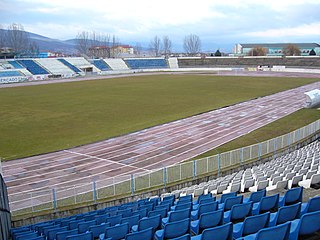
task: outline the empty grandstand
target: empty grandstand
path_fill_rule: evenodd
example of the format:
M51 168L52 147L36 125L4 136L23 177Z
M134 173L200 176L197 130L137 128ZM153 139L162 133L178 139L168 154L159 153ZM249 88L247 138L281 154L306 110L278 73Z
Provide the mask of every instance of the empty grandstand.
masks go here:
M37 59L37 61L40 65L44 67L54 75L60 77L65 77L65 78L74 76L77 74L60 61L56 60L58 59L41 58L39 59Z
M159 69L168 68L168 65L166 59L161 58L157 58L153 59L152 58L146 59L141 58L137 59L127 58L129 59L124 59L125 63L132 69Z
M93 66L94 65L99 69L102 71L108 71L112 70L110 67L104 60L100 59L98 60L93 60L92 64L93 62Z
M33 60L18 60L17 62L21 65L23 66L30 72L34 75L48 75L49 73L49 72L38 64Z

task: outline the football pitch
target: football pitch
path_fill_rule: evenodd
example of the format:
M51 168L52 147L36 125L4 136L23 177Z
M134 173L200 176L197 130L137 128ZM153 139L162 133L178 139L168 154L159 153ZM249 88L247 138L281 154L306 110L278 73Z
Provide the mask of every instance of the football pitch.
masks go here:
M308 84L319 80L318 79L266 77L238 77L194 75L160 75L134 76L112 79L74 82L0 89L0 134L0 156L2 160L9 160L69 148L110 138L168 122L198 114L226 106Z

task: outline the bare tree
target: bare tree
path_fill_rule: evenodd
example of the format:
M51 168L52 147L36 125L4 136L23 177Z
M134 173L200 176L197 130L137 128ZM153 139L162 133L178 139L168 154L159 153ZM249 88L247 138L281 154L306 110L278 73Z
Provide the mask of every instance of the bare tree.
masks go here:
M201 51L201 41L198 35L193 34L189 34L191 35L185 36L183 46L185 51L188 55L193 56L199 54Z
M80 54L83 54L88 55L89 51L89 49L91 46L92 42L90 38L90 33L86 31L81 31L83 32L79 32L76 37L77 45L76 43L76 48Z
M1 24L0 25L0 48L6 47L6 32L3 28Z
M134 51L137 56L140 56L142 52L142 48L141 43L137 42L134 48Z
M31 56L37 56L39 53L39 47L33 40L29 45L28 50L28 54Z
M150 42L150 48L152 52L153 52L156 57L160 56L161 46L161 42L160 38L156 35Z
M25 31L23 26L20 24L13 23L8 27L7 36L7 41L8 47L9 47L13 48L15 52L19 55L26 53L28 49L29 45L29 34Z
M286 56L299 56L301 55L301 51L300 51L299 47L296 46L298 45L291 44L287 45L287 46L283 48L283 54Z
M266 56L268 52L268 49L266 48L257 46L257 47L252 48L248 53L249 56Z
M119 57L121 53L120 50L120 42L118 38L119 37L117 37L114 35L113 34L112 41L111 52L110 57L114 58Z
M167 57L171 54L171 49L172 45L171 41L168 36L163 36L163 52L166 58Z

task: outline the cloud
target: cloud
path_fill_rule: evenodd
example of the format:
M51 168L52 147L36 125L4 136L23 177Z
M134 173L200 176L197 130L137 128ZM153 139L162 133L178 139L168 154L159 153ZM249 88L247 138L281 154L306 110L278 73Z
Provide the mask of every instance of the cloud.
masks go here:
M318 13L320 6L319 0L270 0L266 1L246 0L230 0L226 1L216 0L203 0L199 1L189 0L164 0L160 1L140 0L96 0L92 1L78 0L0 0L0 9L2 16L2 25L18 22L24 25L26 30L51 37L62 39L74 38L79 31L91 31L118 36L122 42L149 42L152 37L167 35L174 41L181 44L185 35L192 33L199 35L204 45L224 43L251 42L256 39L260 41L270 41L275 37L277 41L295 39L303 41L318 37L320 17Z

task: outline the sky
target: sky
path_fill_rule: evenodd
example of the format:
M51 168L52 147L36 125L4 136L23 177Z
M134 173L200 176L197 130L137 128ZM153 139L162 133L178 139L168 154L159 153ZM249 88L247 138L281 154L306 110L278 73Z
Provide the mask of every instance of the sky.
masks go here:
M115 35L123 43L147 45L156 36L161 37L168 36L172 42L174 50L181 50L185 36L195 34L200 37L203 51L212 51L218 48L223 50L237 43L286 42L320 42L320 0L197 0L163 0L157 1L149 0L11 0L0 0L0 25L4 28L13 23L23 24L25 30L52 38L63 40L75 38L78 33L84 31L93 31L104 34Z

